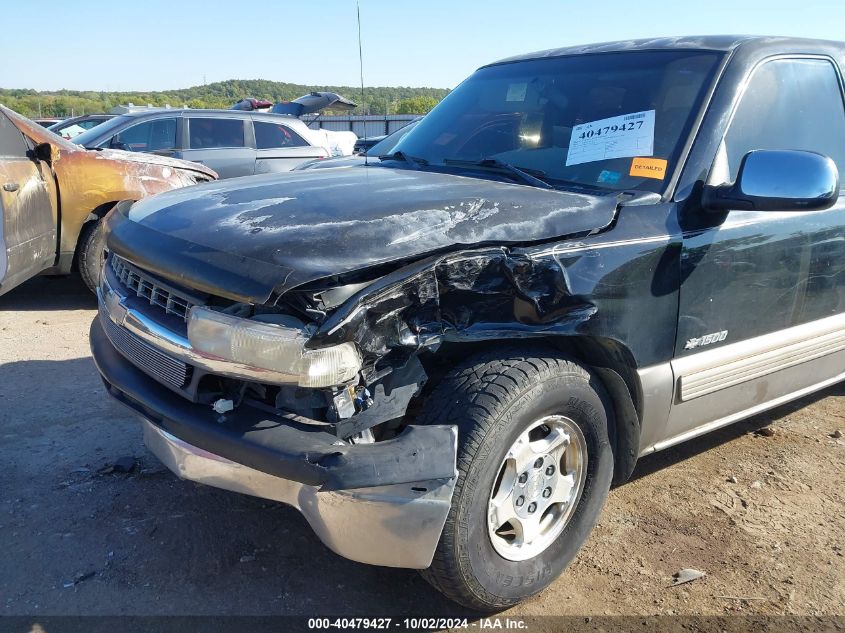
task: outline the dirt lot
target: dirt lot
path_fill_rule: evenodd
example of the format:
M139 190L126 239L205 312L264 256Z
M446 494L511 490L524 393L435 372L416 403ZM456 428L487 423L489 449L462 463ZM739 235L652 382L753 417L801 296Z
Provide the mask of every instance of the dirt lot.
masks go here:
M177 480L146 451L135 419L106 398L88 353L88 327L95 314L95 303L77 278L33 280L0 300L0 594L2 614L323 614L371 616L376 614L467 615L444 600L412 571L368 567L345 560L324 549L297 512L280 505ZM816 395L642 461L632 481L611 491L601 522L578 559L560 579L538 597L510 611L508 615L559 614L845 614L845 440L831 437L837 429L845 430L845 385L840 384ZM671 574L683 568L702 569L706 577L671 589ZM132 473L109 472L108 465L127 456L138 461Z

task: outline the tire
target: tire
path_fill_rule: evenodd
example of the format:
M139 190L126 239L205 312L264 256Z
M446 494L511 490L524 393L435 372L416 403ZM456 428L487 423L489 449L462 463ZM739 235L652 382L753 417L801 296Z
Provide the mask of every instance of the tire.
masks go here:
M458 477L450 510L430 568L420 572L427 581L453 601L472 609L486 612L502 610L540 592L556 578L573 559L595 525L607 497L613 474L613 456L607 433L613 409L601 382L580 364L556 350L532 347L498 350L473 357L450 371L431 393L417 420L421 424L456 424L459 432ZM580 471L581 488L578 496L556 506L561 517L552 516L553 524L563 531L548 530L549 545L535 555L519 561L502 556L500 549L514 549L488 527L492 491L504 488L503 473L515 442L539 420L565 420L573 438L580 433L581 446L586 448L586 463ZM510 498L515 507L519 502L514 491ZM565 462L561 460L557 466L562 475ZM519 483L510 478L512 490ZM550 428L544 424L534 430ZM542 511L551 513L551 505Z
M102 226L102 220L96 220L85 224L80 235L78 250L78 266L80 274L86 286L95 294L104 262L105 236Z

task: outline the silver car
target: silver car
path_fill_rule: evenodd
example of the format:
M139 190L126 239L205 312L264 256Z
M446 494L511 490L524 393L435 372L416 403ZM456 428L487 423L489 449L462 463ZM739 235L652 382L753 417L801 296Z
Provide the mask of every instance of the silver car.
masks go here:
M231 110L180 109L163 108L129 113L111 119L74 138L73 142L90 149L108 148L151 153L183 159L203 164L217 172L221 178L226 178L288 171L303 162L332 155L332 151L318 131L309 129L304 122L294 116Z

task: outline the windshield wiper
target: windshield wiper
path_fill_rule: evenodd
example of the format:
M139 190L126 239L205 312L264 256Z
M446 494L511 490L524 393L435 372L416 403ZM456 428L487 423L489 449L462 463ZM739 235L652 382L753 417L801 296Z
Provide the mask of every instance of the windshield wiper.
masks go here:
M379 160L385 161L386 160L393 160L407 162L417 169L419 169L423 166L427 166L429 163L426 159L412 156L406 154L400 150L398 150L390 154L382 155L378 156Z
M494 158L486 158L479 161L473 161L453 159L444 159L443 163L447 165L456 165L480 168L506 172L515 176L524 183L540 188L551 189L555 189L552 185L539 177L545 175L543 171L515 166L509 163L504 162Z

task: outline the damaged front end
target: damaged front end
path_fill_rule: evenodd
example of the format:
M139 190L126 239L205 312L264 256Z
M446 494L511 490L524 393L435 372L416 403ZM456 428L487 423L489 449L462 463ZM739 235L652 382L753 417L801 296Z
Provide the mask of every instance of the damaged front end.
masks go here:
M325 544L346 558L377 565L424 568L429 565L450 505L456 478L457 433L454 427L435 425L394 427L375 436L371 428L382 423L384 417L401 418L409 401L426 379L418 359L412 358L390 379L411 382L392 389L386 375L373 387L378 399L371 398L363 370L363 358L353 342L313 349L306 347L316 328L276 308L250 306L190 291L152 275L113 253L107 261L98 291L100 311L90 335L93 356L110 394L143 418L145 444L180 477L287 503L299 509ZM355 417L370 420L365 429L352 433L341 423Z
M195 189L203 195L167 194L157 200L171 203L161 215L151 202L121 206L106 219L110 252L99 289L100 315L90 332L93 355L111 395L143 417L149 447L181 477L286 502L300 509L326 544L348 558L381 565L424 568L429 565L448 511L456 481L457 429L451 425L414 425L415 409L442 368L441 347L455 343L573 334L595 314L597 308L568 281L564 254L537 252L567 224L573 237L593 234L613 222L617 199L531 190L538 204L522 206L526 189L487 182L485 189L500 194L492 201L467 193L469 180L427 175L434 183L417 182L417 191L453 202L436 201L442 212L410 211L419 225L415 240L406 238L407 221L400 215L338 221L336 212L322 224L304 216L309 209L288 204L300 198L268 192L268 203L216 183ZM308 190L314 200L313 186L331 187L308 176L285 181L286 189ZM406 174L382 174L384 193L408 184ZM516 246L527 237L539 244L533 251ZM371 240L355 249L348 242L355 235ZM482 244L462 248L456 245L472 239Z
M129 360L139 364L152 358L156 361L142 367L153 378L193 403L204 405L224 424L243 419L245 407L310 426L352 445L374 442L370 428L402 418L412 397L418 394L426 379L426 371L413 353L417 346L413 337L403 341L407 348L397 354L373 353L371 345L351 340L325 344L318 343L319 322L301 312L301 294L286 304L256 306L190 291L147 272L115 253L107 260L99 291L101 320L106 334L121 352L132 347L125 338L126 333L153 347L157 353L131 354ZM393 483L415 482L418 471L409 476L400 465L379 468L380 482ZM447 466L434 466L435 478L454 471L454 459L446 458ZM407 433L407 426L388 432L381 430L379 441ZM361 483L337 480L335 487L355 487ZM426 426L416 437L429 433ZM348 421L355 417L354 429Z
M443 343L466 343L571 334L596 312L594 304L572 293L561 266L501 247L456 252L424 259L399 268L361 287L359 283L324 289L325 281L286 292L278 301L290 311L301 309L320 317L308 344L322 350L352 343L361 356L361 382L352 390L335 395L330 411L339 437L349 437L403 419L412 400L420 394L428 377L425 367L436 372L435 356ZM338 306L337 295L344 299Z

